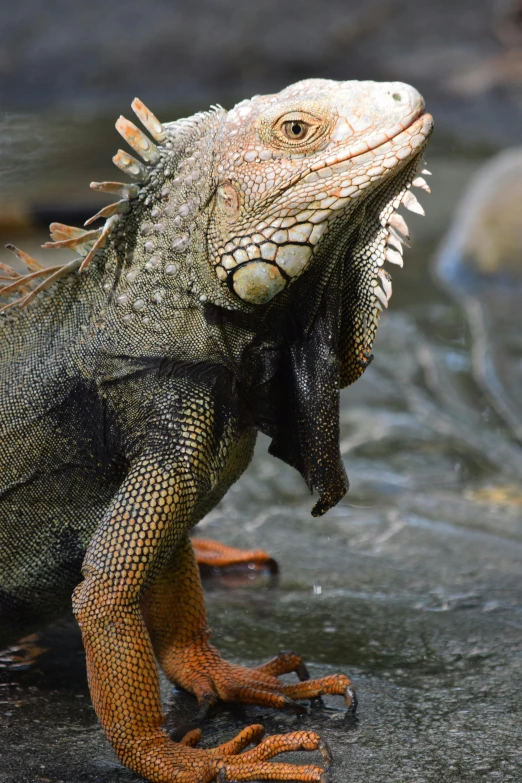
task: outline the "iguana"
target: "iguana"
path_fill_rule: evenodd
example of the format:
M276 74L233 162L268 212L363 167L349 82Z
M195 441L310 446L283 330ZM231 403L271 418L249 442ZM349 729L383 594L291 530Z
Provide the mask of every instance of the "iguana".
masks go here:
M164 730L155 657L168 679L194 694L205 711L219 699L283 708L322 694L340 694L353 703L349 679L343 674L308 680L301 657L287 652L252 670L227 663L210 643L201 584L188 531L216 504L249 464L258 430L271 437L270 452L295 467L318 497L311 513L318 517L338 502L349 486L339 452L339 389L356 380L367 366L380 313L392 293L385 260L400 266L408 228L396 211L401 203L415 212L423 211L409 187L425 188L421 158L433 124L420 95L406 84L309 79L274 94L243 101L228 112L219 107L164 125L136 98L132 106L149 135L122 117L115 126L142 160L120 150L113 160L137 184L93 183L94 189L120 197L88 221L104 220L101 228L84 230L53 222L49 247L73 249L80 256L63 265L46 269L18 248L10 247L29 267L26 275L2 265L4 306L0 326L0 612L3 641L60 612L71 599L83 635L92 703L121 762L153 782L206 783L215 780L327 780L323 767L273 763L272 757L284 751L320 749L326 762L329 754L316 732L302 731L262 739L262 726L249 726L231 741L211 750L196 748L200 733L194 730L176 744ZM287 684L278 675L296 671L302 682Z

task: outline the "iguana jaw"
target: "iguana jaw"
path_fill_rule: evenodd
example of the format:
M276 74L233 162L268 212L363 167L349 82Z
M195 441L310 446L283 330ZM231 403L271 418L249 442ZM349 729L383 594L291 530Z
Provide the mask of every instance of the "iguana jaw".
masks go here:
M408 85L365 83L342 83L307 80L304 84L304 98L298 98L300 84L279 93L278 117L269 109L251 120L250 137L245 130L235 146L242 145L242 156L232 158L233 167L221 164L219 175L221 182L217 197L216 233L222 237L211 249L217 277L242 300L254 305L265 304L283 290L313 263L333 225L344 224L346 234L353 228L355 214L377 189L385 188L395 210L404 198L407 208L423 211L408 190L414 178L423 186L410 163L420 155L432 128L432 117L424 112L424 103L420 95ZM311 144L284 150L284 143L275 132L287 116L318 124ZM249 113L255 114L257 102L253 100L241 104L229 113L234 118L238 113L246 126ZM397 175L406 168L410 175L408 182ZM395 104L394 95L403 99L399 109ZM394 193L391 182L397 182ZM250 166L245 170L243 160Z

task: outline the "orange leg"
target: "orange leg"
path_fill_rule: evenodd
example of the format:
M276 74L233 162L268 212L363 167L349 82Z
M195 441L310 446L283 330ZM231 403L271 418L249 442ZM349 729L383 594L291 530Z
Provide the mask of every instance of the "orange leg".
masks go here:
M327 783L324 768L316 765L299 766L271 761L273 757L283 752L301 750L318 750L327 762L329 758L328 750L316 732L302 731L268 737L262 741L262 726L247 727L235 738L213 749L200 749L196 747L201 735L198 730L191 731L178 743L172 741L163 728L158 679L149 636L142 621L139 606L124 604L118 596L112 597L105 584L89 575L75 594L75 605L85 639L90 687L95 707L102 720L106 732L122 762L154 783L221 783L225 781L279 780L300 781L304 783ZM189 614L185 619L185 629L192 624L197 629L199 617L198 608L190 601L190 584L185 581L178 586L182 591L189 588L187 607ZM198 587L199 575L191 547L187 540L191 556ZM155 616L154 601L149 599L147 617ZM94 615L84 611L83 605L101 607ZM244 749L253 744L252 750Z
M243 550L223 544L212 539L192 538L192 544L195 552L198 565L208 568L224 568L238 566L246 566L253 570L268 570L271 574L275 574L279 571L276 561L271 558L269 554L261 550Z
M90 542L83 565L84 580L73 593L73 607L82 632L93 706L117 755L124 764L153 783L209 783L213 781L296 780L305 783L326 783L323 766L298 766L270 761L274 755L291 750L319 750L327 761L328 752L315 732L296 732L261 739L261 731L256 725L213 751L195 747L200 734L191 731L184 742L175 742L165 730L156 660L171 679L195 694L205 709L219 698L296 707L293 689L286 695L285 688L295 689L304 686L307 692L322 690L320 680L285 686L276 676L281 667L300 666L289 655L253 671L225 663L209 643L201 580L192 545L185 531L191 526L200 494L206 491L210 457L216 451L201 440L201 400L197 398L197 426L184 430L174 444L179 453L191 452L191 465L176 453L177 465L158 460L145 450L136 458L104 518ZM340 674L337 684L325 677L328 692L344 692L349 681ZM246 745L259 743L249 750Z

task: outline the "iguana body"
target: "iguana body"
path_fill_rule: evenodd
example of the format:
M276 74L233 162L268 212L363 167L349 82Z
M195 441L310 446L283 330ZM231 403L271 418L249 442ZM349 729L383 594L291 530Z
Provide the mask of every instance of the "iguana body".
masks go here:
M85 232L53 223L54 246L76 248L82 259L46 274L28 257L29 274L22 278L4 266L4 295L18 294L22 310L10 303L0 324L0 611L2 634L20 633L42 617L57 615L71 598L82 631L93 704L121 761L154 782L207 783L222 774L226 780L280 779L323 780L320 766L297 767L269 761L279 751L322 747L317 734L302 732L268 738L252 750L237 754L261 735L260 726L247 729L232 742L213 751L194 749L195 733L175 744L164 731L154 654L169 679L195 694L205 707L220 699L283 707L323 693L345 694L350 704L349 681L343 674L287 685L276 678L284 672L305 673L299 657L288 653L253 671L225 663L209 643L201 585L188 532L217 503L250 462L258 429L272 437L271 452L295 466L319 496L313 514L322 514L342 497L348 486L338 447L338 388L356 379L367 365L380 310L392 291L383 259L400 264L405 223L394 213L401 202L418 209L409 184L424 185L416 172L432 123L417 92L405 85L308 80L272 96L259 96L227 112L220 108L163 127L139 101L133 105L156 144L121 117L116 126L147 164L119 152L114 162L138 180L139 185L96 184L97 189L121 194L123 201L102 211L103 229Z

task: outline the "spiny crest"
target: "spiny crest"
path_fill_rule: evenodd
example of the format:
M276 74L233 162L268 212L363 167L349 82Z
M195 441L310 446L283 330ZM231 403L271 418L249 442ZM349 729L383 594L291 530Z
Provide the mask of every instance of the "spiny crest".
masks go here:
M38 293L50 287L55 281L79 268L82 259L76 259L68 263L49 267L43 267L34 259L26 253L9 243L6 247L25 263L29 271L26 275L21 275L6 264L0 264L0 269L5 274L0 276L0 280L9 281L0 290L0 297L4 299L16 292L17 298L1 307L0 314L17 305L22 309L29 304ZM42 276L44 280L38 281Z
M401 205L415 214L425 215L424 210L411 190L412 186L430 193L430 188L422 176L415 174L411 181L405 181L403 187L395 197L386 207L381 216L381 224L384 231L384 256L379 258L379 267L376 271L376 276L373 281L372 292L376 298L374 304L375 308L379 311L387 308L392 294L392 285L391 274L381 266L385 261L403 268L403 245L409 248L409 229L403 217L396 211ZM432 173L425 168L425 162L420 158L416 164L416 170L425 175L429 175Z
M67 263L46 268L26 253L12 245L5 246L26 264L27 274L21 274L7 264L0 263L0 280L5 283L0 289L0 300L8 300L0 310L0 314L15 306L25 308L40 291L47 289L57 280L74 271L83 271L91 264L97 252L105 246L110 235L120 220L120 216L128 212L131 207L130 202L140 195L140 186L149 180L156 164L161 160L162 153L155 143L130 121L120 117L116 124L116 128L131 147L143 159L143 163L120 149L112 160L118 167L132 178L138 180L140 184L131 184L115 182L92 182L90 187L96 191L118 196L120 200L106 206L85 222L85 227L99 219L105 219L104 225L100 229L87 230L58 223L51 223L50 228L51 241L46 242L42 247L55 249L64 248L76 250L81 257ZM169 138L170 132L139 99L135 98L131 106L142 124L157 143L161 144Z

